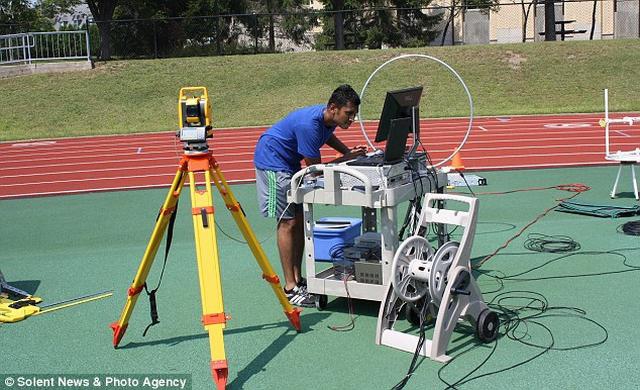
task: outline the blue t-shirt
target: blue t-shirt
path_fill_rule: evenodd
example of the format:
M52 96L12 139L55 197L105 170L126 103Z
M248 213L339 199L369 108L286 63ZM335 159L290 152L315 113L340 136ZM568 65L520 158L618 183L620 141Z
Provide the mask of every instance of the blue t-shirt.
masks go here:
M323 121L325 105L320 104L301 108L289 114L262 134L258 141L254 155L254 163L257 168L266 170L279 171L294 173L301 169L301 159L306 158L320 158L320 149L333 133L336 127L326 127Z

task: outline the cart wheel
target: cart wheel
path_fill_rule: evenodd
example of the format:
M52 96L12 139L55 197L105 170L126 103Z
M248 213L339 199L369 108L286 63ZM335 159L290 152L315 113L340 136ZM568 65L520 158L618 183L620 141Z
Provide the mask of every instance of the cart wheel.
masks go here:
M476 324L476 335L479 340L485 343L495 340L498 334L499 326L499 319L497 314L489 309L484 309L478 317Z
M323 310L327 307L328 299L327 295L319 294L315 296L315 306L317 310Z

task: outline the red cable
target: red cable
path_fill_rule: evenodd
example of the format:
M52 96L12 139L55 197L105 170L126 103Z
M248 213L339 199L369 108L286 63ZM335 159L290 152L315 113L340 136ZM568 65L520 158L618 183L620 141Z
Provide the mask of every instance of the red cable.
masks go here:
M488 193L482 193L485 194L506 194L516 192L550 189L556 189L570 192L574 192L574 194L568 197L557 200L558 204L564 201L572 199L581 193L589 190L592 188L582 183L572 183L568 184L564 184L548 187L532 187L532 188L516 190L504 192ZM551 211L557 207L557 204L549 208L548 208L527 224L513 236L506 241L492 253L483 258L483 259L472 267L476 269L498 254L498 252L506 248L511 242L517 238L528 228L537 222Z

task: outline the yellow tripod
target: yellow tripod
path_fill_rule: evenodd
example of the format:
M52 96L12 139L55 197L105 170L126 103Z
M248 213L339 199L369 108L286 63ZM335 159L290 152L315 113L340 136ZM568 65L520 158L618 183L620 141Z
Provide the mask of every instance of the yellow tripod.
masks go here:
M116 349L127 328L130 317L140 292L145 288L146 280L157 251L172 215L177 211L176 206L187 176L189 179L196 252L203 314L202 321L206 330L209 334L212 374L218 389L224 389L227 381L228 367L224 348L223 331L229 316L224 312L220 271L215 226L212 186L212 180L248 244L262 271L262 276L271 286L292 325L300 332L300 309L294 308L289 302L281 286L279 278L274 272L259 242L253 232L240 205L233 194L204 138L199 138L195 144L192 137L189 144L185 143L185 153L180 161L178 170L163 205L134 280L128 291L127 301L118 322L111 324L114 333L113 344ZM182 124L207 124L206 135L210 129L209 125L206 88L182 88L180 95L180 101L186 104L180 115ZM202 110L190 111L188 99L183 99L184 94L196 90L203 90L195 104L202 106ZM197 186L196 181L196 174L204 174L204 186ZM190 115L202 117L200 121L193 120L189 121ZM189 118L182 122L182 114ZM186 134L183 139L189 138Z

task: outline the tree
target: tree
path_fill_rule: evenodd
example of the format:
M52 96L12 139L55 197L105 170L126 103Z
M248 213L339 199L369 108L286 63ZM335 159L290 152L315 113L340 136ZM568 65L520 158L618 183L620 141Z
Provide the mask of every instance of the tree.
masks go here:
M591 23L590 36L590 40L593 40L596 25L596 21L597 11L598 1L594 0L593 4L592 13Z
M83 0L40 0L37 4L43 15L48 18L53 19L57 14L71 13L74 7L83 3Z
M223 54L225 44L231 44L236 42L239 34L239 19L233 17L230 15L245 14L247 10L247 2L244 0L190 0L188 4L185 16L193 18L188 20L185 26L185 30L195 45L202 47L207 47L212 41L215 45L215 54ZM209 15L216 18L213 22L195 17Z
M53 25L49 19L47 19L38 3L35 3L29 0L0 0L0 34L7 34L31 31L47 31L53 29Z
M424 46L433 40L437 33L435 30L440 21L441 16L431 16L422 11L432 2L431 1L411 0L397 0L392 2L394 6L398 8L397 12L397 27L400 38L399 42L404 46Z
M345 26L347 22L345 18L345 10L353 10L358 6L358 2L349 0L321 0L325 10L331 13L331 22L327 16L323 17L323 34L319 37L320 41L320 47L325 47L329 45L329 37L331 37L332 45L336 50L341 50L345 49ZM346 15L352 19L353 13L347 11Z
M131 0L117 5L113 16L114 22L111 29L112 49L115 55L130 57L158 57L175 55L184 45L186 41L182 21L168 18L184 15L187 8L187 2L166 0Z
M426 45L438 35L435 29L440 20L441 16L437 15L429 15L423 11L430 4L432 0L373 0L365 1L345 0L341 2L325 0L324 5L332 12L333 24L325 16L323 36L319 37L319 48L329 46L329 36L333 41L334 48L359 48L363 47L372 48L380 48L384 46L401 47ZM332 8L340 6L339 10Z
M87 4L98 27L100 36L100 58L103 60L107 60L111 58L111 25L114 12L119 0L87 0Z
M526 7L525 6L525 0L521 0L521 6L523 14L522 35L522 43L526 42L526 35L528 18L530 13L531 9L537 5L537 0L528 1Z
M318 24L316 14L307 10L306 5L309 2L305 0L254 0L249 2L249 8L252 14L241 19L256 41L266 35L268 39L269 52L276 52L276 34L288 39L296 44L309 43L307 33L310 29Z
M335 50L342 50L345 48L344 43L344 16L343 11L345 4L345 0L330 0L331 7L335 12L333 16L334 21L335 43Z
M555 22L555 7L554 0L545 0L544 4L545 6L545 41L556 41Z

